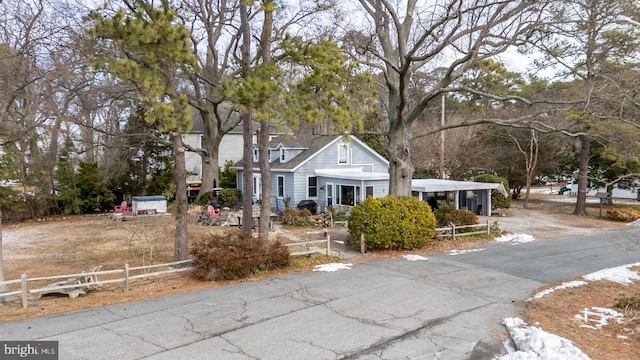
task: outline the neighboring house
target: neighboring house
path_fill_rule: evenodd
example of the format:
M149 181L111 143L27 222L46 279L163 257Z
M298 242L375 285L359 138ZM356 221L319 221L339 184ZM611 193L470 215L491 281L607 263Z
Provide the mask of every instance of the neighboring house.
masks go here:
M219 152L218 167L224 169L226 161L231 161L235 163L241 160L243 155L243 126L240 124L226 134L222 138L219 148ZM193 184L199 183L202 178L202 159L200 155L194 152L189 151L185 153L186 169L188 173L187 181ZM184 143L194 148L203 148L203 125L200 115L193 116L193 126L191 131L182 135ZM252 142L256 143L256 131L260 126L259 122L253 121L253 130ZM271 138L278 134L273 127L271 130Z
M375 198L386 196L388 192L389 175L388 170L388 161L354 136L341 136L311 135L296 139L287 136L274 137L269 144L269 156L271 164L272 187L271 191L273 211L282 211L286 202L294 208L302 200L313 200L318 206L318 211L325 211L328 206L354 206L369 195ZM253 198L258 201L262 196L260 181L261 177L258 162L259 153L257 145L254 145L253 158ZM231 168L238 172L237 187L242 190L243 174L243 165L241 160Z

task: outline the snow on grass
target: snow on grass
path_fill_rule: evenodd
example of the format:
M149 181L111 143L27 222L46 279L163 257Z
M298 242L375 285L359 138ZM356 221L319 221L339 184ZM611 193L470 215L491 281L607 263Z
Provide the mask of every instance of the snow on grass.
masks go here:
M555 287L544 290L536 294L531 298L527 299L527 301L530 301L534 299L539 299L546 295L547 295L554 292L555 290L559 290L569 288L579 287L580 286L587 285L588 283L584 281L568 281L570 282L565 282Z
M409 261L421 261L428 260L428 258L419 255L415 255L409 254L407 255L403 255L403 258Z
M596 330L600 329L608 324L609 320L613 320L620 324L624 322L624 318L623 314L616 311L612 309L606 308L596 307L592 307L591 310L585 308L583 314L579 314L575 315L575 319L583 321L587 324L583 325L580 325L580 327L588 328ZM595 322L595 325L589 325L590 322Z
M473 249L455 250L450 250L448 254L450 256L462 255L463 254L474 252L484 251L486 249L482 248L476 248L478 249Z
M626 285L632 284L634 282L631 280L640 280L640 275L637 271L633 271L629 268L640 266L640 262L635 263L612 268L603 269L593 273L589 274L583 276L584 279L593 281L600 280L607 280L621 284Z
M495 241L500 242L522 243L530 242L535 240L533 236L528 234L506 234L496 238L495 237Z
M537 327L527 325L524 321L519 318L504 318L503 323L507 328L510 334L512 340L518 350L498 358L500 360L589 360L589 357L576 347L568 340L553 334L548 333Z
M340 263L330 263L326 264L316 265L313 271L332 272L334 272L340 270L351 270L352 264L350 263L346 264Z

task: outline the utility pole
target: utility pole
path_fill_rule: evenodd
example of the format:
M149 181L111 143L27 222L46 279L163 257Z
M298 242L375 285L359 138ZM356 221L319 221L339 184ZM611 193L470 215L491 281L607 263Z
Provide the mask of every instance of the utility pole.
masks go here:
M445 96L443 93L442 97L441 116L441 125L442 129L440 132L440 137L441 141L440 148L440 177L441 179L445 179L444 159L445 141L444 131L445 119Z

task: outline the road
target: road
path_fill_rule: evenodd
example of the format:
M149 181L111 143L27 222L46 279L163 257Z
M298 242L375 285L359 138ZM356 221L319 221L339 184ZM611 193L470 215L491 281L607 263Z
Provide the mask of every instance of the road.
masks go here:
M408 261L403 258L353 265L352 269L333 272L311 272L285 275L259 281L251 281L189 293L21 321L0 324L0 340L54 340L59 342L60 359L373 359L493 359L496 354L503 353L504 330L501 324L502 318L517 316L532 291L543 285L605 268L637 262L640 257L640 229L630 228L621 230L609 230L595 235L520 244L489 243L482 246L486 250L455 256L438 254L423 261Z

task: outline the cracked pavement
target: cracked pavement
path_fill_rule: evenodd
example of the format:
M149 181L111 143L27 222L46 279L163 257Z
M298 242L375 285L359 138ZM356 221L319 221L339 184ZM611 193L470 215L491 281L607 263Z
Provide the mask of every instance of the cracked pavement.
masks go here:
M401 258L354 265L352 269L335 272L310 272L284 275L259 281L252 281L176 295L0 324L0 340L59 340L60 359L370 359L491 359L506 352L502 345L507 336L501 323L503 318L518 316L524 302L534 290L545 284L605 268L636 262L640 253L640 229L609 230L596 235L521 244L517 246L496 243L484 244L485 251L453 256L438 254L425 261L407 261Z

